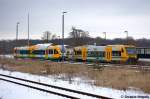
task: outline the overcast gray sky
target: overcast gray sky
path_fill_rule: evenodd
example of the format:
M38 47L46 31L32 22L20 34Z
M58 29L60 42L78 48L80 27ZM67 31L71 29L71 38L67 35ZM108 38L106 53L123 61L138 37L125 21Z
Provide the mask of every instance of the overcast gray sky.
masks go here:
M68 12L65 16L65 37L67 37L69 32L71 31L71 27L74 26L81 29L88 31L89 31L90 35L90 36L94 37L99 36L104 37L103 33L101 32L107 32L107 38L124 38L127 36L124 32L125 30L129 31L129 36L133 36L135 38L150 38L150 0L0 0L0 40L3 39L15 39L16 27L16 23L20 21L19 28L19 38L27 38L27 17L28 11L30 14L30 30L31 36L29 36L33 39L41 38L42 32L48 30L57 35L61 35L61 19L62 11L66 11Z

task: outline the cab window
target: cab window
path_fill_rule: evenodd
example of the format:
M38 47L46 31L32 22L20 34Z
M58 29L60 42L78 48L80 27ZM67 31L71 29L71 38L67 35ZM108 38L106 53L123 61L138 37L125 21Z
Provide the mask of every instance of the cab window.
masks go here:
M58 54L58 52L55 48L54 53L54 54Z

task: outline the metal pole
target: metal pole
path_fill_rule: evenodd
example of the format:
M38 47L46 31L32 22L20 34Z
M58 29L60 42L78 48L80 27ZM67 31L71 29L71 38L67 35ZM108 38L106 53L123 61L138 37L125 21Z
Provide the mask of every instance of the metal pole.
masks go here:
M103 33L105 36L105 41L106 39L106 32L103 32Z
M65 54L64 45L64 14L68 12L62 12L62 61L64 61L64 52Z
M16 42L18 39L18 28L19 22L17 22L16 27Z
M29 35L29 12L28 14L28 46L30 46L30 42Z
M128 31L123 31L126 33L126 37L127 43L128 45Z
M18 24L16 24L16 42L18 39Z
M127 32L127 40L128 38L128 30Z
M47 36L47 42L45 43L48 43L49 38L48 37L49 35L47 30L47 34L46 32Z
M58 36L58 45L62 44L61 43L60 40L60 36Z
M128 31L124 31L125 34L126 32L126 39L128 39Z

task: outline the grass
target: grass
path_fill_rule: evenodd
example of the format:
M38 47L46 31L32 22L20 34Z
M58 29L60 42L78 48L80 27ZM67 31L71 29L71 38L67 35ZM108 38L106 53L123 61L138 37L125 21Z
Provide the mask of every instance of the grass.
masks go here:
M63 74L62 79L66 79L71 83L74 77L79 77L85 80L85 78L88 80L94 80L94 85L99 86L110 87L118 89L124 89L122 90L130 89L131 87L137 90L138 89L140 89L147 93L150 93L150 85L149 87L150 81L150 71L148 71L137 69L131 69L124 67L117 68L107 67L100 69L90 68L86 65L84 64L80 65L74 64L69 64L53 62L36 60L30 60L24 59L26 60L20 59L16 59L18 60L12 59L0 59L1 68L10 70L14 70L22 72L30 73L34 74L47 75L54 75L55 77L59 76Z

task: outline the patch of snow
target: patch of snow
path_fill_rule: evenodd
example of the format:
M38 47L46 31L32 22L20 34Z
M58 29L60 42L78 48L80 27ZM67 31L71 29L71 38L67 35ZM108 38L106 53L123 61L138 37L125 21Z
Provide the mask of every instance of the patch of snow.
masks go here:
M14 58L13 54L9 54L7 55L0 55L1 58L9 58L13 59Z
M146 58L139 58L139 61L148 62L150 62L150 59Z
M55 95L46 93L36 90L22 86L7 82L3 81L0 81L0 98L3 99L64 99L64 97L62 97Z
M0 70L0 74L4 74L13 76L22 78L26 79L40 82L48 84L62 87L70 89L79 90L81 91L95 94L109 97L117 99L120 99L121 97L130 96L148 96L150 99L150 94L148 94L138 90L139 91L129 90L125 90L127 91L113 89L111 88L97 87L93 85L87 83L77 82L72 82L71 85L68 81L64 81L60 79L56 79L52 76L47 76L33 75L28 73L12 72L8 71ZM12 97L16 97L13 95L19 95L12 92L11 88L12 87L8 88L9 84L13 87L12 89L13 89L20 92L19 93L22 91L21 89L22 87L17 85L16 85L8 83L7 84L2 81L0 81L0 89L4 90L5 93L4 93L0 91L0 98L2 96L7 98L2 98L4 99L8 99L6 94L10 92L14 94L11 94L12 96L11 99L15 99L17 98L12 98ZM33 90L28 94L35 93L35 95L37 91L33 91ZM87 98L85 97L81 97L85 99ZM53 99L58 99L56 98L50 98ZM81 80L79 79L75 78L78 80ZM6 88L7 90L5 90L5 86ZM5 91L7 91L6 93ZM16 86L17 86L19 87L17 87ZM16 88L16 90L15 88L16 87ZM28 89L29 91L29 88ZM26 93L26 90L25 91Z

